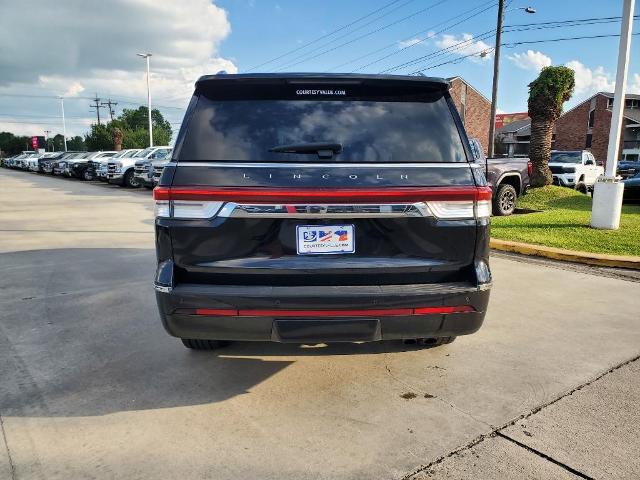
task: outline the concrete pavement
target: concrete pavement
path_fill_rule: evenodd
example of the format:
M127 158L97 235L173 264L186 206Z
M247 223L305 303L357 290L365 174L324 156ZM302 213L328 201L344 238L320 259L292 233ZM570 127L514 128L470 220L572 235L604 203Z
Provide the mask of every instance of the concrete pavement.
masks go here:
M395 342L310 348L273 344L234 344L215 353L192 352L164 333L157 316L151 283L154 267L152 204L149 192L0 170L0 394L0 408L7 444L0 456L0 479L5 470L16 478L328 478L397 478L429 474L442 478L460 472L468 451L484 460L478 477L505 476L540 478L570 478L575 474L533 450L601 479L609 472L631 477L638 464L618 461L638 452L639 439L625 434L614 442L576 433L576 446L568 449L551 425L571 424L576 432L589 428L587 403L547 418L540 415L565 401L565 394L640 354L637 283L498 258L492 260L495 283L486 323L478 333L437 349L415 349ZM630 412L632 401L620 402L605 395L601 405L637 431L640 420ZM638 385L637 370L629 366L606 375L588 386L594 388L616 372L629 385ZM502 427L524 416L532 436ZM502 437L483 437L504 430L523 445L538 441L530 450ZM616 471L602 457L615 447ZM557 399L563 398L532 416L531 412ZM597 444L602 456L587 454Z

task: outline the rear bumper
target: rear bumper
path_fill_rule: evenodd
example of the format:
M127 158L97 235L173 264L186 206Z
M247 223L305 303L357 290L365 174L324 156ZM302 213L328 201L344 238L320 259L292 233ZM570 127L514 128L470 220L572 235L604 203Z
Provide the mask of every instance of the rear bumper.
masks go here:
M297 287L180 285L163 292L156 289L156 296L163 325L169 334L181 338L246 341L309 342L369 341L427 337L459 336L476 332L482 326L489 298L489 284L479 288L469 283L448 283L423 285L329 286ZM473 311L461 313L397 314L374 313L363 315L362 312L395 309L433 308L462 305L473 307ZM316 312L328 309L359 312L356 317L344 313L339 316L318 316ZM297 317L288 313L292 310L316 311L312 318ZM240 311L237 315L226 317L224 311ZM268 311L259 315L252 313L259 310ZM211 316L208 311L222 311Z

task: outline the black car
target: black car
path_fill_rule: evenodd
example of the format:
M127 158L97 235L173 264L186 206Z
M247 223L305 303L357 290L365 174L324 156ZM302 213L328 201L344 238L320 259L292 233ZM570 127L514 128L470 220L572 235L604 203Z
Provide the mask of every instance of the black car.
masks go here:
M640 173L638 173L634 176L623 180L624 185L623 196L623 203L640 203Z
M491 282L488 247L491 194L480 165L475 164L465 131L452 101L447 80L431 78L342 74L224 74L199 78L178 135L172 157L154 191L157 264L155 288L161 318L167 333L180 338L188 348L211 349L228 340L306 343L351 342L399 339L430 345L449 343L458 335L470 334L480 329L487 307Z
M53 162L57 161L62 158L65 154L65 152L58 152L46 154L38 158L38 168L37 173L45 173L50 172L52 168L51 165Z
M629 178L634 176L638 173L640 173L640 160L636 159L622 160L619 161L617 167L617 175L618 175L624 178ZM627 157L631 157L631 155L626 155ZM637 155L634 156L637 157Z

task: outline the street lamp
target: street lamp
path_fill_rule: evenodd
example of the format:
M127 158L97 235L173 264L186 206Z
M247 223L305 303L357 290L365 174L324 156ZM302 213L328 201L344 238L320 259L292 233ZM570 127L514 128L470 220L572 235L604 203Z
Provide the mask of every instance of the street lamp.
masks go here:
M61 103L62 116L63 130L64 151L66 152L67 150L66 128L65 116L64 107L64 98L63 96L59 96Z
M494 53L494 66L492 90L491 112L490 117L489 134L488 157L494 157L494 152L495 121L497 105L497 94L499 74L500 49L501 43L501 37L503 25L503 16L505 12L504 7L504 0L499 0L498 9L498 14L496 32L496 37ZM536 10L532 7L515 7L506 11L518 10L522 10L530 14L536 13Z
M149 146L151 147L153 146L152 125L151 106L150 83L150 57L153 55L150 53L138 53L136 55L146 59L146 75L147 87L148 111L148 117L149 139Z

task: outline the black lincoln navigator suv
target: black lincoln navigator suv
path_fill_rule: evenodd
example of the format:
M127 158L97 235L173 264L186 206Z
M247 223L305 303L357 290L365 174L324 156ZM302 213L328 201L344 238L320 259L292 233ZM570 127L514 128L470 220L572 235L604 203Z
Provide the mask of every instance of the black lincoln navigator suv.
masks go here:
M161 319L168 333L181 339L188 348L213 349L223 341L348 342L402 339L438 345L478 330L486 314L491 280L488 243L491 194L480 165L474 164L467 137L449 93L447 81L435 78L344 74L224 74L199 78L178 135L171 161L164 169L155 191L157 264L155 287Z

